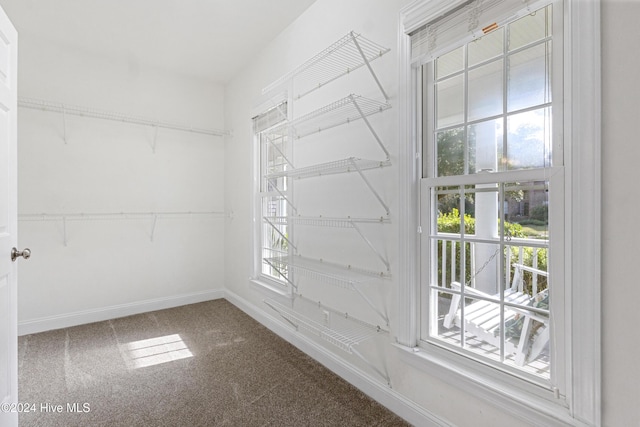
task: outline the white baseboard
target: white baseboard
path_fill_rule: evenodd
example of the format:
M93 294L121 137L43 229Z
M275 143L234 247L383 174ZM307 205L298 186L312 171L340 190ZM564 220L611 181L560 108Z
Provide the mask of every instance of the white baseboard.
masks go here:
M100 308L69 313L65 314L22 321L18 322L18 336L47 331L101 321L137 314L164 309L216 299L224 298L226 292L222 289L213 289L205 291L160 298Z
M359 389L363 392L415 426L435 427L450 426L452 425L411 401L382 382L374 380L372 377L349 364L345 361L305 336L295 331L246 300L229 290L225 290L225 298L241 310L272 331Z

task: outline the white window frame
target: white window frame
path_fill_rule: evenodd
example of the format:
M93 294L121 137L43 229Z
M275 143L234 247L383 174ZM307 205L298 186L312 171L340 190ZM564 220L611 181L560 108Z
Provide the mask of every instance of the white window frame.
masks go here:
M566 337L561 344L565 357L557 362L564 387L563 391L546 390L520 378L501 372L470 359L433 345L419 346L421 322L420 239L419 235L420 217L419 195L422 164L420 157L420 68L412 66L410 34L428 22L464 4L466 0L423 0L412 3L401 11L399 36L400 80L399 95L400 181L399 206L407 207L399 212L400 234L399 257L399 300L398 349L406 362L494 404L504 411L529 422L546 425L565 425L596 426L601 425L600 248L600 184L601 180L600 83L600 0L563 0L564 52L564 122L563 126L565 163L565 240L566 244L565 305L555 316L563 316L564 329L560 335Z
M278 280L262 272L263 256L263 228L264 224L262 208L262 198L261 187L263 176L263 161L261 149L260 132L256 132L252 122L251 133L253 137L252 143L252 199L251 203L253 216L251 224L252 228L251 274L250 281L261 290L285 296L290 296L293 288L284 280ZM258 103L252 110L252 117L257 117L272 108L282 103L287 102L287 120L291 119L291 100L287 91L279 94L272 94L268 99Z

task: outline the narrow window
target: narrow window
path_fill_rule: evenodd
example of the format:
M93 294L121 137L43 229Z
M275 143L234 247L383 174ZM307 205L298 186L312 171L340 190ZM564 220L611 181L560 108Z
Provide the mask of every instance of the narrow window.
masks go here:
M286 287L289 274L286 267L277 260L289 254L289 230L287 224L287 218L290 214L288 178L286 172L292 167L289 161L290 153L289 135L285 132L278 132L277 129L284 129L280 124L287 120L287 103L283 102L259 115L253 119L254 125L255 140L257 144L258 168L258 178L259 186L256 203L256 224L257 228L255 262L256 266L255 271L257 278L272 285Z

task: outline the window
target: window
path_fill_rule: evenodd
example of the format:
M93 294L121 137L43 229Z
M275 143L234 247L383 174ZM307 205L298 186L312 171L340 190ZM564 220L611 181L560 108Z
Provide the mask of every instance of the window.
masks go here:
M400 106L400 205L407 208L400 211L398 348L406 362L492 403L527 422L544 425L600 425L600 225L600 146L599 3L570 0L515 1L503 0L427 0L414 2L402 10Z
M420 334L423 340L476 358L495 367L517 370L534 381L555 384L552 365L556 356L550 337L556 335L554 318L555 297L562 294L561 281L556 285L554 277L562 275L562 245L554 242L562 240L563 194L562 143L552 123L562 123L562 106L552 95L562 84L561 73L554 73L553 61L562 59L560 43L555 43L553 35L553 5L548 5L511 22L486 29L485 35L442 54L422 65L423 83L423 137L422 212L422 267L425 302L421 307L426 323Z
M287 120L287 102L282 102L276 106L268 109L253 119L256 146L256 156L258 160L257 176L258 186L256 205L256 233L254 278L261 282L281 290L286 288L290 277L285 265L277 261L282 257L289 255L290 237L287 225L287 218L290 214L290 197L286 172L291 165L289 161L290 153L289 135L281 130L285 127L277 126Z

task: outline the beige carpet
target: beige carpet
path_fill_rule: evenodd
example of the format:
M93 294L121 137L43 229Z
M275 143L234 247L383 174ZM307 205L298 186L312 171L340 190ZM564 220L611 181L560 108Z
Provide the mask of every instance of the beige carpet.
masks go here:
M225 300L217 300L70 328L25 336L19 338L19 399L25 411L19 417L20 427L37 426L314 426L406 426L402 420L243 313Z

